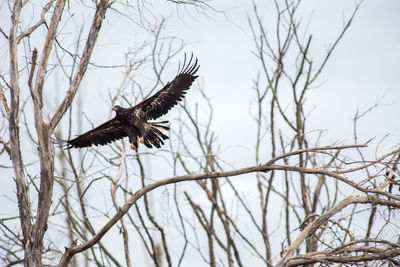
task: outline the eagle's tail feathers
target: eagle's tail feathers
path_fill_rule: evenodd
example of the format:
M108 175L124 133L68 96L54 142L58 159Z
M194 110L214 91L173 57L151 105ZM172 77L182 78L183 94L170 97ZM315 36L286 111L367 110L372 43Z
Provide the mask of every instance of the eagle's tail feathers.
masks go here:
M162 121L158 122L151 122L150 124L155 127L165 130L168 130L171 129L167 126L161 124L165 124L170 122L169 121Z
M156 137L160 137L162 142L163 139L164 140L169 139L167 138L169 137L164 134L158 129L154 127L153 128L153 133L154 133L158 136Z
M147 147L152 148L150 147L154 146L160 149L161 145L164 145L164 140L168 139L168 136L162 133L158 128L164 129L168 127L161 125L159 125L154 123L150 124L152 125L151 127L146 133L144 137L144 143Z

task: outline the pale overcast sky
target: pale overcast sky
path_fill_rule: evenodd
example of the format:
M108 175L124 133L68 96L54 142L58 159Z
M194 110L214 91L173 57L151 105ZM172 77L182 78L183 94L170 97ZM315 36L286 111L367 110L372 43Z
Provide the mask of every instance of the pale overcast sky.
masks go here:
M400 103L400 0L370 0L364 2L353 23L331 58L320 81L320 87L314 89L310 92L306 105L308 111L313 110L308 121L310 130L326 130L324 146L337 141L348 144L353 143L353 117L358 107L362 111L379 101L380 106L359 123L361 142L374 137L373 149L384 135L390 134L386 143L387 148L399 143L400 133L399 107ZM226 151L224 155L237 168L254 163L254 153L250 150L254 146L255 132L248 129L255 129L255 125L249 115L250 100L254 98L252 83L260 66L252 52L255 48L250 31L248 20L254 18L252 1L244 0L209 2L220 12L213 12L205 16L198 13L191 8L175 9L174 4L161 1L153 4L154 12L167 18L165 36L177 36L188 44L184 51L192 52L198 57L201 67L199 72L201 81L206 92L211 98L214 109L213 129L216 133L220 144L224 147L237 146ZM309 0L304 2L301 12L309 23L309 29L313 34L313 50L316 56L325 51L325 47L331 44L342 28L344 19L349 17L354 7L354 1L342 0ZM135 30L127 28L127 24L109 15L103 26L98 46L95 50L95 62L103 65L124 64L124 52L142 38ZM117 87L120 82L122 70L105 69L100 71L89 71L87 77L81 87L81 92L85 97L84 112L96 126L106 119L109 111L104 108L98 109L99 103L105 103L109 89ZM0 191L2 202L11 204L0 208L0 216L18 210L11 200L3 199L16 189L13 179L3 179ZM260 14L266 23L273 20L274 9L270 1L256 1ZM195 102L194 95L189 92L186 99L190 104ZM8 24L4 15L0 20L3 26ZM87 123L82 130L87 130L92 127ZM80 134L77 129L72 129L73 135ZM6 67L9 62L3 61L0 66ZM2 49L6 45L3 40L1 44ZM173 116L167 118L173 121Z
M327 130L326 141L341 141L349 143L353 142L353 117L358 107L362 111L379 101L380 106L360 123L360 134L367 140L374 137L379 140L387 134L391 135L391 146L399 142L400 121L397 116L400 102L400 51L398 47L400 40L400 19L398 15L400 10L400 1L392 0L384 1L370 0L363 3L352 25L336 49L320 79L320 86L309 93L306 106L309 111L313 110L308 121L310 130ZM248 147L254 147L254 133L249 133L248 129L255 126L249 115L250 100L254 98L252 82L261 66L251 51L255 48L250 31L248 20L255 18L251 1L221 1L213 6L217 9L225 12L212 12L205 16L198 13L191 8L176 9L172 3L161 3L153 5L155 13L167 17L165 36L177 36L188 44L185 50L198 56L201 65L200 78L207 94L211 97L215 115L213 127L223 145L227 146L241 144ZM325 52L327 46L331 45L343 26L344 20L351 15L355 2L346 0L336 1L305 0L299 13L308 24L309 31L314 35L311 50L315 58ZM103 29L102 42L110 44L98 49L97 53L115 46L113 53L103 53L103 63L123 64L123 46L131 47L139 38L125 28L117 26L111 17ZM271 1L256 1L259 13L267 26L275 20L275 11ZM116 81L102 76L99 80L91 81L86 80L85 85L94 95L98 94L96 85L101 84L104 91L115 86ZM101 122L105 115L95 111L86 110L93 121ZM243 129L238 128L237 122L241 123ZM188 93L187 101L193 101ZM274 27L266 28L273 33ZM111 45L109 37L113 35ZM119 54L117 47L121 49Z

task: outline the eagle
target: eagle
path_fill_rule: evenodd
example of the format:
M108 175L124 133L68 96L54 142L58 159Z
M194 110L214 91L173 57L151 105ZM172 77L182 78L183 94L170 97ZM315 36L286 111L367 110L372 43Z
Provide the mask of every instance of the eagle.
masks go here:
M95 128L70 140L60 140L67 149L89 147L93 145L105 145L125 137L129 137L130 147L136 150L139 146L139 142L150 148L154 146L159 148L164 144L164 140L168 139L168 136L163 133L162 130L169 130L169 127L165 125L169 121L150 122L150 120L155 120L164 115L180 101L184 98L186 93L194 81L198 76L195 75L200 67L196 57L194 60L193 53L188 61L185 53L184 61L181 68L178 66L178 73L175 78L155 94L132 107L125 108L117 105L112 108L115 113L115 117Z

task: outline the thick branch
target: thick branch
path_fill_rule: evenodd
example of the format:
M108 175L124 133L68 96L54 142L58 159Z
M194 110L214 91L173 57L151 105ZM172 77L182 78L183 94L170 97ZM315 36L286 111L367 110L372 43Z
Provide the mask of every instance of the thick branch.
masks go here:
M17 195L20 221L24 239L23 240L25 255L25 265L30 261L30 255L29 248L31 240L31 213L27 190L20 146L18 119L19 115L19 105L20 95L18 67L18 53L16 36L18 27L20 14L22 6L22 2L17 0L14 4L11 17L10 35L8 39L9 43L10 59L10 82L11 86L10 91L10 102L11 104L9 112L9 131L11 156L15 177L17 189Z
M65 0L58 0L54 9L49 28L47 33L45 42L42 51L41 59L39 65L36 77L35 90L35 97L33 98L34 102L35 109L35 113L42 113L37 110L38 107L41 110L43 104L42 101L42 94L44 81L47 70L48 61L51 50L57 31L59 22L60 22L64 7L65 3Z
M316 257L312 260L306 261L299 264L299 259L303 258L300 256L292 257L293 254L306 239L308 237L314 233L322 225L327 222L330 218L342 210L347 206L351 204L360 203L372 203L376 205L392 206L393 207L399 208L400 204L396 202L381 199L376 197L366 196L361 197L349 196L344 199L334 207L323 214L308 225L291 244L286 251L284 255L281 259L274 267L282 267L286 266L302 264L311 263L318 261L324 262L325 260L333 262L346 262L350 263L352 262L361 261L361 259L356 256L350 256L344 257L348 261L341 261L336 257L329 258L328 256L322 257ZM400 251L396 251L394 254L390 253L386 255L378 252L376 255L363 255L360 257L364 257L364 261L380 259L386 259L390 255L399 255ZM293 262L290 261L293 259Z
M71 104L76 93L79 87L81 81L85 73L95 45L101 26L103 20L105 16L106 11L109 6L108 4L108 0L101 0L97 5L96 10L91 27L86 43L84 50L82 54L78 69L67 92L65 97L54 115L51 120L49 124L50 131L53 131L61 119L64 114Z
M143 196L149 192L157 188L165 185L187 181L201 180L204 179L214 179L224 177L228 177L257 172L266 172L272 170L285 170L306 173L324 173L325 175L333 177L342 181L364 192L375 191L372 189L365 189L350 181L332 172L322 169L312 169L290 166L272 165L273 159L267 164L222 172L214 172L198 174L192 174L181 176L179 176L163 179L148 185L135 192L135 193L107 223L88 241L81 245L67 248L58 266L67 266L73 255L94 246L118 221L121 217L125 215L134 204ZM400 197L392 194L389 194L391 198L400 198ZM378 191L385 195L387 194L382 191ZM341 148L350 147L348 146L344 146ZM340 147L336 148L340 150Z

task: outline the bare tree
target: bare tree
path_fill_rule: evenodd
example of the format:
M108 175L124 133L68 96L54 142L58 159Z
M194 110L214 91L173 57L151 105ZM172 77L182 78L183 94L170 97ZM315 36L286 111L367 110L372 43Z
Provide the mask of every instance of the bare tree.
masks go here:
M91 122L84 116L80 93L88 68L118 70L121 78L109 92L107 103L109 117L114 104L132 105L153 93L165 83L164 74L173 68L184 47L184 41L163 35L164 19L151 24L146 15L148 4L101 0L89 3L74 2L79 8L74 7L64 0L50 1L42 7L39 17L35 11L28 23L20 15L34 6L31 2L16 1L8 3L10 18L10 31L0 28L4 40L8 45L9 69L1 71L0 94L4 122L1 126L1 159L9 157L10 161L0 166L4 170L11 167L15 181L17 213L0 219L0 259L7 266L22 264L29 266L57 265L62 266L133 266L135 262L146 262L151 266L186 266L194 259L210 266L247 266L251 264L274 266L353 264L400 265L399 230L395 220L400 203L398 185L400 152L398 146L378 156L364 152L371 141L358 142L357 123L368 112L358 112L354 118L354 144L321 144L321 134L311 134L307 123L308 113L307 96L310 88L315 87L333 52L349 29L360 8L361 2L356 3L353 12L323 58L313 59L312 37L297 14L303 1L273 1L276 17L272 35L260 16L256 2L249 23L255 46L254 54L260 62L260 70L254 81L255 101L252 106L252 117L255 121L254 164L243 168L233 166L222 157L217 135L212 128L213 106L200 82L194 90L198 102L184 102L175 114L170 143L158 151L131 151L122 139L107 147L76 150L65 150L52 146L51 137L70 138L73 130ZM146 37L125 53L125 63L119 66L107 66L96 63L93 56L107 14L116 14L146 30ZM82 24L74 37L68 37L70 26L76 23L74 15L81 9L91 16L90 25ZM171 1L179 5L192 5L196 11L211 8L203 1ZM51 101L43 95L61 96L61 100ZM162 174L162 180L152 175L155 168ZM52 86L58 81L63 81L63 86ZM244 182L251 194L242 189Z

